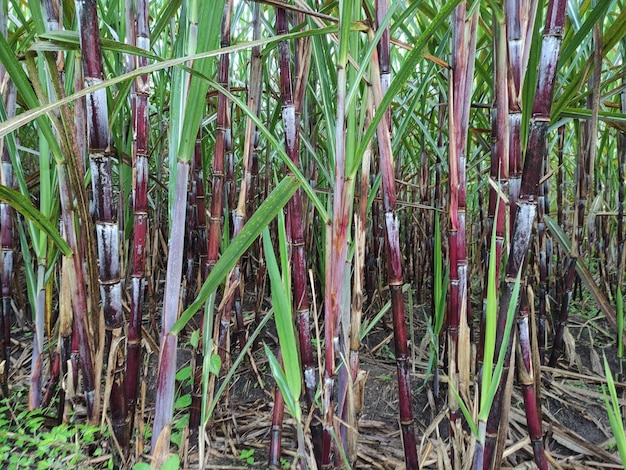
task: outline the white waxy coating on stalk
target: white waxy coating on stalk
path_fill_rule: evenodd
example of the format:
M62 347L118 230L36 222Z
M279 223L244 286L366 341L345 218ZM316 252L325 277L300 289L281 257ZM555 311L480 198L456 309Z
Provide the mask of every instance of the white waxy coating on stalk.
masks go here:
M98 126L95 130L99 139L107 138L108 132L108 118L107 111L108 107L107 100L106 89L99 89L88 95L88 100L89 104L87 107L88 111L89 121ZM103 81L99 78L85 78L85 85L88 87L99 85ZM96 112L95 121L92 116ZM98 113L104 113L103 116Z
M311 368L308 368L304 370L304 376L305 384L307 388L314 388L317 386L317 382L315 370Z
M288 106L283 108L282 112L282 116L284 124L285 137L287 149L294 149L295 145L296 137L296 123L295 110L294 106Z
M107 223L97 222L96 227L98 246L98 254L100 266L100 272L101 280L111 280L110 274L116 278L119 277L120 268L119 263L119 229L117 223Z
M539 67L551 69L543 73L539 73L538 76L537 89L543 94L547 93L547 90L552 90L556 68L558 63L561 41L561 36L544 36L542 44L540 64Z

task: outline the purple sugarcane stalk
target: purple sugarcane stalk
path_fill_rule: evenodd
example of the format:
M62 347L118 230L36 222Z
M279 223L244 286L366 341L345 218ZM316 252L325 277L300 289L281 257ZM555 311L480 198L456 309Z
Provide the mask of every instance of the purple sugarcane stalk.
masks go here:
M133 144L133 184L132 188L133 218L133 233L130 316L128 326L125 390L129 411L133 412L138 390L141 360L141 328L144 305L146 281L146 258L148 227L148 189L149 167L149 102L150 88L148 75L142 75L135 80L132 98L132 111L134 135ZM136 35L134 39L135 45L145 50L150 49L148 0L136 0ZM136 56L136 67L148 66L148 59L140 56Z
M402 256L399 239L399 226L396 211L396 190L390 130L390 124L388 116L381 121L377 128L382 184L383 206L385 223L387 271L391 296L391 304L394 333L394 342L398 377L399 415L407 469L418 469L418 464L411 396L409 362L404 303L402 292L403 279L402 274ZM378 71L379 64L377 52L374 52L371 60L373 93L375 107L382 101L382 88Z
M228 107L229 100L227 96L218 92L218 97L215 142L212 170L213 171L208 243L207 264L209 273L217 261L219 253L219 246L222 234L222 220L224 204L224 176L225 153L227 148L232 148L232 144L228 140L232 137L227 127L229 126ZM224 366L227 352L228 347L228 337L230 326L230 309L223 309L219 325L218 350ZM232 1L226 1L224 7L221 30L221 47L227 47L230 43L231 18L232 14ZM218 82L224 89L229 89L229 53L220 54L218 69Z
M176 370L176 357L178 336L170 333L178 315L179 299L181 287L180 282L182 274L182 262L184 251L184 239L187 198L187 187L190 162L179 159L176 170L176 185L174 191L174 201L172 212L165 291L162 320L162 333L156 389L156 409L153 427L152 446L152 453L159 458L168 453L170 442L170 424L174 401L174 378Z
M207 273L206 267L207 249L206 226L206 216L204 186L204 182L202 164L202 132L201 128L198 132L194 149L194 158L191 165L191 176L193 189L190 196L195 198L194 216L195 220L195 236L191 241L191 250L194 252L193 259L194 263L197 257L199 264L199 271L198 275L201 286L206 279ZM189 425L192 433L196 433L199 429L201 417L202 381L202 354L196 350L196 367L194 371L193 382L192 401L190 409L190 418ZM190 284L195 283L195 279L189 277L189 266L188 265L187 290L191 289ZM202 325L200 329L202 332Z
M553 346L549 363L550 367L555 367L563 347L563 336L568 317L572 288L576 278L575 271L576 261L581 253L580 246L583 242L583 234L585 219L585 212L593 174L593 163L596 158L598 117L600 95L602 62L602 40L599 35L598 27L594 27L594 69L589 80L592 92L588 99L588 105L591 109L592 113L591 119L584 122L581 126L581 134L576 174L577 178L576 197L577 201L574 213L574 231L569 259L565 276L564 293L562 300L562 304L556 324L556 328Z
M106 89L101 89L87 96L88 126L88 143L95 211L95 221L98 249L99 282L106 334L104 357L108 356L108 350L114 338L121 336L123 317L121 284L120 280L119 233L113 190ZM84 75L86 87L101 83L104 78L96 0L77 0L76 4ZM126 406L124 376L119 369L117 364L109 364L109 368L115 368L110 399L113 429L122 448L128 447L128 433L125 410ZM124 362L123 357L116 356L116 361Z
M491 253L491 236L495 225L496 237L495 259L488 259L484 273L488 273L490 263L496 263L495 278L500 280L500 268L505 238L505 221L507 205L503 197L507 193L509 173L509 122L507 114L509 100L508 93L509 83L507 79L507 56L505 32L506 28L504 21L498 21L497 15L494 13L494 69L495 83L494 87L495 103L492 116L493 129L492 134L493 141L490 168L490 177L498 186L500 193L492 186L490 188L488 210L487 238L488 242L487 253ZM481 337L477 354L480 371L482 367L484 349L485 315L487 303L487 282L485 280L483 298L483 314L481 320Z
M1 372L3 378L1 386L5 397L9 396L8 382L11 351L11 320L10 322L13 273L14 241L13 221L15 216L15 211L10 205L4 202L0 202L0 234L2 265L2 270L0 284L1 288L0 331L0 353L5 366ZM33 370L31 376L31 389L35 384L38 397L33 404L32 395L29 399L29 405L34 407L39 405L41 390L41 355L43 348L43 338L37 335L34 339L33 358ZM3 139L0 143L0 184L9 188L13 187L13 168L6 143ZM15 116L16 90L11 80L6 77L4 69L0 64L0 84L5 83L6 87L2 93L8 118ZM7 32L2 30L1 35Z
M352 298L352 306L350 324L350 347L348 360L351 385L346 401L346 405L342 411L342 418L347 424L348 437L346 448L346 454L351 468L356 468L358 443L358 420L362 412L363 403L364 383L361 376L359 353L361 344L360 337L361 322L363 310L363 300L362 296L365 273L365 259L366 239L368 196L370 180L371 148L368 148L363 156L358 211L355 215L354 238L355 251L354 256L354 282ZM369 127L374 110L373 96L370 89L367 95L367 106L364 127Z
M90 340L88 336L86 321L87 307L87 298L82 259L79 255L81 253L76 234L71 186L65 166L57 163L57 172L59 184L59 190L62 214L62 223L67 242L74 254L72 258L73 268L68 270L70 277L70 285L75 287L71 290L73 313L73 333L78 341L76 348L80 357L80 365L83 375L83 384L88 418L93 420L94 402L95 378Z
M347 77L345 63L337 63L337 92L335 142L335 179L333 195L333 217L329 242L326 248L325 296L324 300L325 320L325 366L322 399L323 425L322 460L322 469L332 468L331 456L334 413L332 404L333 392L336 370L336 362L337 353L335 348L339 346L339 326L341 317L345 275L348 250L348 233L350 222L353 196L350 192L350 182L346 172L346 144L345 137L346 115L346 99Z
M468 287L467 276L468 268L466 238L466 164L467 142L476 42L477 10L467 19L466 3L462 2L456 7L453 19L453 55L450 85L449 134L450 148L449 157L450 179L450 236L449 240L450 264L450 301L448 305L448 347L449 375L454 386L462 395L466 393L469 380L469 352L468 311ZM460 417L460 410L456 398L450 388L450 423L452 429L456 429L455 423ZM461 359L465 364L459 367Z
M516 344L518 375L523 397L526 414L527 424L535 461L537 467L541 470L548 470L548 465L543 444L543 437L541 423L540 409L536 398L535 385L535 373L533 363L533 357L531 345L531 328L529 324L529 305L532 295L528 301L523 295L519 316L517 321L519 340Z
M529 135L518 207L513 233L510 252L505 271L505 281L502 287L497 322L496 351L499 351L504 338L505 325L516 277L520 270L524 268L528 252L531 246L532 232L537 210L538 190L542 165L547 149L546 139L549 126L557 67L564 27L566 0L550 0L548 7L535 94L529 130ZM504 401L504 380L501 379L487 423L487 436L485 450L484 468L490 468L495 452L495 438L497 434ZM509 362L511 342L509 338L504 364ZM505 366L502 377L508 377L508 366Z
M310 316L307 286L307 261L306 257L303 212L304 207L302 190L298 189L287 205L289 228L287 232L288 241L291 246L292 283L294 316L299 337L300 351L305 387L305 399L309 410L313 407L317 385L317 377L310 333ZM291 69L291 54L289 41L279 41L278 48L282 110L282 117L284 125L286 154L299 167L299 155L300 133L299 117L303 100L294 100L293 83ZM286 9L276 8L277 35L289 33ZM321 452L321 426L315 420L311 425L314 449ZM270 466L279 464L280 450L278 454L270 454ZM273 424L278 419L277 415L282 413L275 403ZM273 451L280 448L279 442L269 448ZM307 75L299 77L306 83ZM307 88L300 82L300 90ZM281 392L276 387L275 397ZM302 65L302 59L297 63Z

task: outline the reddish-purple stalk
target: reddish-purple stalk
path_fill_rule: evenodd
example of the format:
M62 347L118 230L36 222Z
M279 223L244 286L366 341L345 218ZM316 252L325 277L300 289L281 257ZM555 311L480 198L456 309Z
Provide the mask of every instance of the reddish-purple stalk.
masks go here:
M549 363L550 367L555 367L562 351L564 330L568 317L573 285L576 279L576 261L582 252L580 247L583 242L583 233L585 222L585 208L587 204L588 195L593 177L593 165L596 156L599 101L600 96L602 61L602 40L599 36L598 28L594 26L594 69L589 79L589 85L592 91L588 99L588 105L592 112L592 118L581 124L580 135L579 154L576 173L577 180L576 193L576 208L574 212L574 230L569 258L564 282L562 303L558 317L555 322L556 326L553 346Z
M509 178L508 182L509 194L509 231L513 226L517 209L522 173L522 151L521 132L522 110L522 91L529 58L531 41L537 8L537 0L505 0L505 14L508 51L509 90L508 101L509 111L508 115L509 123Z
M246 128L246 133L244 143L244 162L248 165L244 169L244 176L246 180L247 196L245 211L245 217L249 220L255 209L259 175L258 153L259 137L259 132L250 120L251 129ZM263 85L262 70L263 64L260 46L256 46L251 49L250 68L250 78L248 96L248 105L258 116L261 110L262 90ZM254 269L252 265L252 259L262 259L257 254L262 244L260 237L244 255L244 271L251 274ZM261 38L260 6L258 3L254 3L252 15L253 31L253 41ZM257 323L264 295L264 289L258 288L265 276L257 269L257 280L255 284L257 295L255 312ZM249 150L249 157L245 156Z
M191 262L195 264L196 259L199 261L197 277L201 286L206 279L207 273L206 259L207 255L206 216L204 186L202 148L202 130L200 129L197 136L194 151L194 158L191 165L192 190L189 196L194 198L193 215L195 226L195 235L189 241L193 255ZM190 417L189 426L192 433L196 433L199 429L201 417L202 383L202 356L201 351L196 351L196 357L193 381L192 402L190 408ZM196 269L188 267L187 272L187 292L193 291L192 287L196 282ZM202 323L205 319L202 319L200 328L202 332ZM191 258L188 253L188 264Z
M449 118L450 217L449 254L450 270L450 300L448 306L448 347L449 375L454 386L462 395L466 393L469 377L469 369L463 367L459 368L459 360L464 357L468 360L470 351L464 348L469 347L468 316L468 289L467 274L468 268L466 238L466 165L467 141L476 45L476 32L478 12L474 11L468 19L466 2L462 2L456 7L453 18L453 52L449 101L450 101ZM450 420L451 428L456 430L455 424L461 415L459 406L450 387Z
M73 324L72 333L78 344L75 347L72 341L72 356L76 350L80 358L80 366L83 376L84 395L87 408L87 415L89 419L94 419L94 400L95 378L91 346L86 324L87 300L86 288L83 269L82 257L78 255L81 251L76 234L75 220L71 187L67 172L66 166L57 163L57 170L61 208L61 218L66 240L74 255L72 259L73 269L67 270L70 274L70 282L73 287L71 293L73 312ZM78 371L78 367L73 368L75 375ZM67 342L65 352L70 348ZM76 384L76 374L73 378ZM73 362L76 366L76 362L73 357Z
M339 344L339 328L341 316L348 250L348 235L352 210L353 195L350 190L351 182L346 172L346 142L345 138L347 73L345 65L337 63L337 93L335 133L335 165L334 172L335 178L333 196L333 215L329 241L326 247L325 294L324 302L325 318L324 340L325 344L325 367L322 397L323 426L322 469L334 468L331 459L334 428L334 416L332 402L336 368L337 353L335 349ZM349 21L346 17L340 21Z
M509 173L509 119L508 115L509 101L508 90L510 77L507 73L508 68L505 32L506 28L504 21L498 21L497 15L494 13L494 68L495 84L494 88L495 104L492 115L493 128L492 133L493 142L492 147L492 156L490 166L490 177L499 189L499 194L494 187L490 185L488 212L487 237L487 253L491 253L490 246L492 239L491 235L495 225L496 237L495 259L488 259L484 273L488 273L488 267L491 262L495 263L496 269L495 279L500 280L500 269L505 239L506 214L507 206L504 197L507 193ZM477 356L480 371L482 367L484 349L485 315L487 303L487 282L485 280L483 298L483 313L480 330L481 334Z
M618 147L618 177L619 181L618 194L617 236L617 258L618 262L617 269L617 286L622 287L624 273L624 269L626 265L626 260L624 256L624 219L625 197L626 175L626 132L621 131L618 136L617 149ZM622 113L626 113L626 86L620 95L620 109ZM622 41L622 58L626 53L626 41ZM622 84L626 85L626 77L622 77ZM626 63L625 58L621 62Z
M358 441L358 421L362 411L363 404L364 382L359 378L360 368L359 353L361 344L360 337L361 320L363 311L363 300L362 296L365 273L365 257L368 199L370 181L371 149L369 147L363 155L358 210L355 214L354 239L354 280L350 326L350 347L348 360L351 385L348 390L346 404L341 414L342 419L347 425L348 439L345 448L350 468L356 468ZM374 111L373 94L368 89L367 98L367 107L364 125L366 129L369 125Z
M532 354L531 339L531 328L529 324L529 304L533 299L531 295L529 299L522 295L522 302L517 322L519 340L516 344L518 376L522 392L529 435L533 451L535 463L540 470L548 470L548 466L543 443L543 436L541 424L541 410L538 404L535 389L536 385L535 380L536 376L533 363L535 359Z
M529 135L518 207L511 243L511 249L505 271L505 280L502 288L498 314L495 350L499 351L503 341L507 316L516 278L521 269L525 267L527 254L531 246L533 228L537 211L538 190L541 174L542 163L547 151L546 141L550 119L556 74L565 21L566 0L550 0L548 8L538 72L536 89L529 129ZM501 380L491 409L486 428L487 436L485 449L484 468L489 468L494 459L496 439L503 407L509 406L504 401L504 384L505 380ZM508 338L504 361L505 366L502 377L507 377L511 346L510 338Z
M149 106L150 87L148 75L141 75L135 80L132 97L132 113L134 134L132 159L133 169L132 203L133 207L133 234L130 314L128 323L125 392L129 410L132 414L137 396L141 362L141 329L144 305L146 281L146 259L148 227L149 132ZM150 50L148 0L136 0L135 45L143 50ZM135 61L137 67L148 65L148 59L137 55Z
M545 351L547 340L547 315L550 308L549 285L550 271L552 255L552 244L551 240L548 236L544 217L550 213L549 190L549 181L545 180L539 187L538 208L538 218L537 229L539 256L539 308L537 328L537 341L540 365L545 363ZM549 167L549 156L547 155L542 164L542 174L545 178ZM562 155L563 134L559 131L558 150Z
M161 346L159 354L159 364L156 387L156 409L153 426L152 447L153 454L159 459L169 451L170 423L174 400L174 378L176 371L176 357L178 337L170 332L178 316L180 289L180 281L182 277L182 262L184 251L184 239L187 198L187 187L190 162L179 159L176 168L176 184L174 190L174 200L172 210L171 224L166 276L165 291L162 319L162 327Z
M224 176L225 152L233 146L229 141L231 134L228 129L229 123L229 100L227 96L218 92L215 144L212 169L213 173L208 242L207 263L208 273L215 265L219 255L219 247L222 236L222 222L224 203ZM230 327L230 309L225 309L221 312L219 325L218 348L219 354L222 360L222 365L225 367L228 347L228 339ZM224 7L221 30L221 47L226 47L230 45L232 6L232 1L227 0ZM229 90L229 53L220 54L218 69L218 82L225 89Z
M293 311L299 338L300 351L305 387L305 399L309 411L313 408L317 386L317 377L310 333L310 315L307 285L307 265L303 217L304 201L302 190L298 188L287 205L288 223L287 237L291 248ZM294 96L291 68L291 53L289 41L279 41L278 46L278 56L282 105L282 114L285 136L285 149L288 156L295 165L299 167L300 125L299 119L302 103L302 97ZM276 8L276 31L279 36L288 33L287 13L285 9ZM299 69L296 73L299 79L298 89L304 91L308 74L300 74L301 67L310 60L308 55L295 62ZM321 426L316 422L311 423L314 450L321 451ZM269 461L271 466L278 466L280 457L280 442L272 442L270 449L274 451L278 450L278 454L270 454ZM282 412L275 403L273 422L273 431ZM280 434L272 431L272 439L280 438ZM276 387L275 396L281 393Z
M391 305L394 334L394 342L398 379L399 414L401 431L404 447L406 469L418 469L418 463L411 395L409 362L405 315L402 288L403 283L402 270L402 256L399 238L399 228L396 210L396 192L389 117L388 114L377 127L377 132L382 182L382 193L386 238L385 243L386 251L388 284L391 295ZM374 52L371 59L372 81L372 89L374 97L374 105L378 106L382 99L382 88L380 80L378 54Z
M11 305L13 277L14 237L13 222L15 215L14 209L5 202L0 202L0 233L2 264L2 269L0 285L2 303L0 313L0 353L4 364L2 373L2 389L5 397L9 396L8 382L11 351L11 324L10 317L12 309ZM43 349L43 338L41 338L41 345L36 337L33 342L35 346L33 352L33 370L31 376L31 389L37 385L37 401L31 404L32 398L29 398L29 406L39 406L41 391L41 353ZM15 115L16 99L16 89L6 75L4 68L0 64L0 84L5 84L2 94L8 119ZM12 188L13 184L13 169L7 145L4 139L0 143L0 184L7 187ZM1 31L1 35L7 31ZM38 305L40 299L38 294ZM39 349L34 351L38 345Z
M123 318L119 252L119 230L113 192L111 155L106 90L102 89L87 96L88 126L88 143L95 211L95 221L98 249L99 280L103 314L107 337L105 342L104 357L108 357L108 349L113 339L121 336ZM87 87L101 83L104 78L96 0L78 0L76 4L85 83ZM124 362L123 355L115 354L115 364L109 364L109 368L115 368L110 399L110 404L114 431L123 448L127 447L126 402L124 384L124 377L119 367L123 367Z

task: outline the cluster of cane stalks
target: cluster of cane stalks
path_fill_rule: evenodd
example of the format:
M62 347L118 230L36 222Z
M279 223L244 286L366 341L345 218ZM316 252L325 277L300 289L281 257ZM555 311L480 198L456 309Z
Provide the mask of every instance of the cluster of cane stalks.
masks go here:
M451 450L448 462L455 468L498 469L503 456L513 378L521 389L536 466L548 469L541 419L541 365L558 366L575 292L584 288L615 331L619 359L623 354L624 206L626 167L626 6L622 0L595 2L555 0L426 1L211 0L97 2L93 0L1 0L0 5L0 237L2 242L0 336L2 393L10 395L14 317L27 317L33 334L28 403L31 410L57 402L60 421L80 406L91 423L110 423L121 462L131 462L146 449L157 468L170 456L178 354L182 337L194 348L189 428L204 463L212 419L238 366L262 343L275 383L268 466L280 467L284 409L296 420L297 466L304 468L355 468L358 456L358 426L365 380L359 357L365 333L364 315L389 301L397 375L399 424L407 469L419 468L409 338L427 336L430 358L426 372L437 395L441 376L446 375ZM138 403L147 344L158 354L153 418L145 424ZM432 310L427 331L411 331L414 313L405 300L406 285ZM609 379L611 425L622 422L613 382ZM278 345L262 336L269 322L274 322ZM151 426L152 442L144 444L138 429Z

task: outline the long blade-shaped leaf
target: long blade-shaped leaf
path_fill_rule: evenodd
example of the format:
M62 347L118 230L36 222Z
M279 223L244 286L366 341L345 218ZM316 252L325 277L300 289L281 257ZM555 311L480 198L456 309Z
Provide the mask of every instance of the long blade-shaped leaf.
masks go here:
M0 186L0 200L8 204L19 212L38 229L46 233L65 255L71 257L73 253L68 244L65 242L56 228L45 216L45 215L35 208L33 204L24 196L19 192L5 186Z
M171 330L171 334L178 334L192 317L202 306L210 296L224 280L226 276L246 250L276 215L287 203L299 186L299 182L295 177L287 176L279 184L258 209L246 224L238 236L233 240L217 262L201 289L197 298L182 314L180 318L173 326Z

